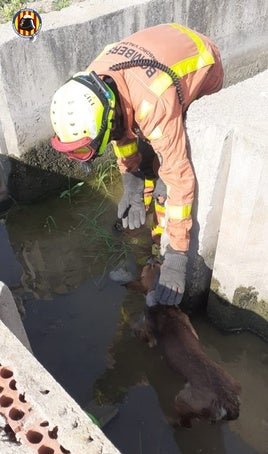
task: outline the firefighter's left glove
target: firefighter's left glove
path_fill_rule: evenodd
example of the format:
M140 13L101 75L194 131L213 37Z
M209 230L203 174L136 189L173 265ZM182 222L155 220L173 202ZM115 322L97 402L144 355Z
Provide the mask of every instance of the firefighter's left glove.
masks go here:
M118 208L118 215L119 219L122 219L122 224L124 228L128 228L132 230L141 227L145 222L146 214L144 202L144 178L143 174L139 171L133 173L129 172L122 174L122 179L124 191L123 195L119 203Z
M185 288L186 272L186 268L188 259L186 255L185 255L179 251L174 250L170 245L168 245L166 251L163 264L161 265L160 276L155 288L155 301L161 304L166 305L180 305L184 292Z

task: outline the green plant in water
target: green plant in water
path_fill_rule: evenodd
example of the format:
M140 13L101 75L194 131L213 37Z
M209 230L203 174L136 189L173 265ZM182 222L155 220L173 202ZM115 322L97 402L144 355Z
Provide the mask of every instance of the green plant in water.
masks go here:
M72 201L72 197L79 193L81 191L81 187L84 185L84 181L76 183L75 185L71 187L70 182L70 178L68 178L69 183L69 187L68 189L61 192L60 197L61 198L68 198L71 205Z
M57 11L58 11L64 8L69 6L71 2L71 0L53 0L52 5L53 9Z
M49 217L48 215L43 226L46 230L47 228L50 234L54 228L54 231L57 227L57 225L54 219L50 214Z
M108 159L101 161L95 166L94 170L92 183L92 187L98 191L103 189L106 194L110 193L109 189L109 185L111 185L119 173L115 158L108 158Z
M100 427L100 423L95 417L95 416L87 411L84 412L87 414L87 415L92 421L94 423L99 427Z
M132 249L130 244L122 240L122 237L119 238L114 235L112 231L109 231L101 221L101 217L107 212L107 207L103 206L104 202L103 200L93 214L89 215L80 214L82 221L78 224L83 234L89 238L90 243L94 244L94 254L90 257L94 263L105 261L106 265L103 272L103 276L105 274L108 268L116 266L121 261L126 260Z

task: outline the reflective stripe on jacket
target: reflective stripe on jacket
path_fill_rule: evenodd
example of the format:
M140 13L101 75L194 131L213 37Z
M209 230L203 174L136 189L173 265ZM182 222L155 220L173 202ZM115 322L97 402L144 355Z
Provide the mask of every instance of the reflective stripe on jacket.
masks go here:
M115 152L118 158L118 164L121 172L138 170L141 158L135 145L137 128L141 131L142 135L148 139L158 156L160 162L159 175L168 188L167 206L168 220L166 228L170 238L170 244L175 249L185 251L189 249L189 231L191 227L191 207L194 197L194 174L187 155L185 132L183 122L183 114L191 102L200 97L217 91L222 87L223 77L223 71L219 53L217 48L210 39L195 31L177 24L163 24L139 31L119 42L109 46L88 67L89 71L94 70L100 77L107 75L113 78L117 85L126 127L126 132L123 140L114 144ZM171 68L179 77L184 99L183 107L179 102L177 92L171 77L160 69L148 66L135 67L113 71L109 69L113 64L139 59L146 59L155 60Z

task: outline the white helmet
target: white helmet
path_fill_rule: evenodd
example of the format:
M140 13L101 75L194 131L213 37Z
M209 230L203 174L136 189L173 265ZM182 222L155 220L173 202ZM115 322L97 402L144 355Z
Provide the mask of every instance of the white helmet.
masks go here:
M52 125L56 135L51 141L53 147L58 151L66 153L69 158L86 161L97 155L101 155L104 151L108 143L112 126L112 120L114 116L115 100L115 95L108 85L99 78L95 72L88 73L82 72L76 74L60 88L56 92L53 97L51 105L50 114Z

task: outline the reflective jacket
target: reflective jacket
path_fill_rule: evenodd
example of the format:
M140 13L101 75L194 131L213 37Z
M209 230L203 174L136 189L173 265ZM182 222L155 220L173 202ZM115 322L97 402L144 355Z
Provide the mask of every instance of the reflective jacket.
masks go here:
M137 170L142 159L137 149L137 127L145 138L149 140L160 161L159 175L167 186L167 198L166 207L168 218L166 227L170 240L170 244L175 250L187 251L189 247L189 231L192 225L191 214L191 208L194 197L194 174L187 155L185 131L183 121L183 114L193 100L217 91L222 87L223 79L223 71L218 49L210 39L199 33L178 24L171 23L159 25L136 32L122 41L108 46L104 50L90 65L87 70L94 71L101 77L109 76L113 78L118 88L126 128L125 137L119 142L114 142L113 146L121 173ZM117 70L110 70L111 66L117 63L135 61L141 59L156 60L172 69L179 78L185 104L180 104L175 86L171 77L163 70L147 65Z

